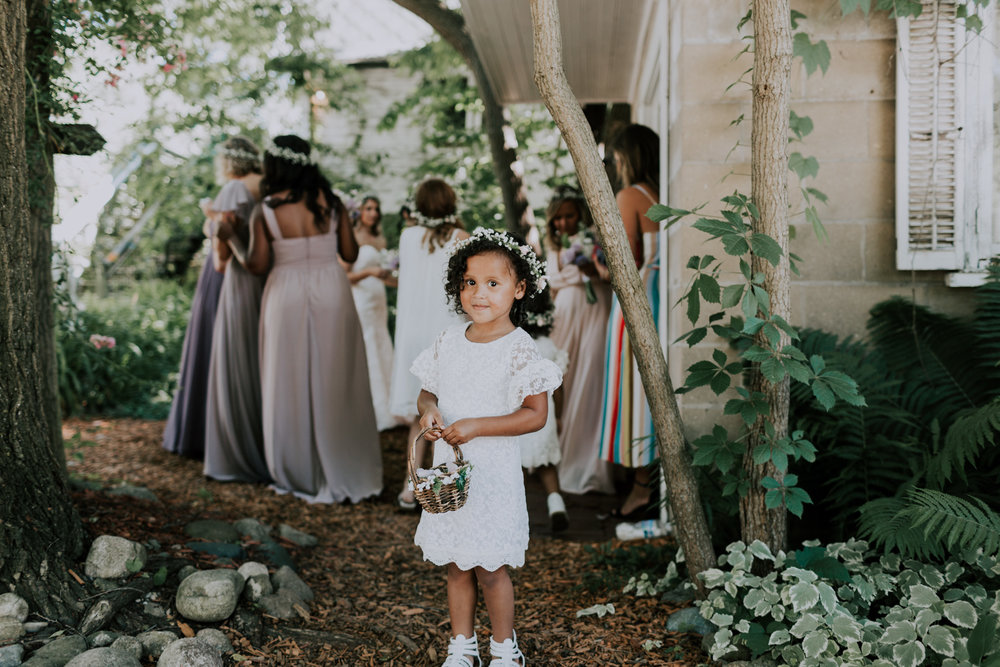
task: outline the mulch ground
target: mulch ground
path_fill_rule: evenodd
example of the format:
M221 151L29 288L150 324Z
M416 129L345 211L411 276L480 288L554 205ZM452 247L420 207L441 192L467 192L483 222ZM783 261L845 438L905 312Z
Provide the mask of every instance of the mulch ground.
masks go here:
M203 477L200 463L167 453L160 446L163 421L69 419L63 425L71 474L110 485L123 482L149 488L159 499L158 503L91 491L74 491L74 501L91 537L109 533L148 543L151 539L202 568L212 567L210 558L179 547L190 540L182 530L191 520L211 518L233 521L250 516L276 527L282 522L318 537L319 546L307 549L286 543L302 577L317 595L306 617L284 622L265 616L265 639L255 646L231 626L223 625L241 658L231 663L243 665L359 666L363 665L438 666L444 659L449 630L444 570L424 561L411 540L419 517L397 510L393 501L405 467L405 428L382 434L386 489L380 498L355 505L311 505L289 496L280 496L261 485L216 482ZM695 665L709 663L697 635L664 633L664 621L677 608L657 600L622 593L621 573L649 566L650 577L660 578L673 545L670 538L626 543L605 539L614 530L596 514L615 499L567 496L572 529L557 538L547 534L541 488L529 478L528 491L533 533L524 568L512 570L517 601L516 624L519 640L530 665L588 666L603 665ZM577 617L577 611L605 603L614 603L614 615ZM481 650L488 650L489 622L484 608L478 619ZM663 645L644 650L646 640L659 640Z

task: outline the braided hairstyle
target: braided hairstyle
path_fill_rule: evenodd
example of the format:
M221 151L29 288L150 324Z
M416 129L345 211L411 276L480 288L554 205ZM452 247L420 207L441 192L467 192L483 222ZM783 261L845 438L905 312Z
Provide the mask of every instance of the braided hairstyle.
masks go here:
M321 232L327 231L330 219L334 216L340 217L345 210L342 201L333 193L330 183L314 163L301 164L265 150L263 164L264 177L261 183L261 192L264 197L277 192L289 191L284 198L267 201L267 205L274 209L286 204L293 203L305 200L305 206L313 213L316 226ZM284 135L273 138L274 145L309 157L311 150L310 144L296 135ZM321 204L319 196L321 192L327 205Z

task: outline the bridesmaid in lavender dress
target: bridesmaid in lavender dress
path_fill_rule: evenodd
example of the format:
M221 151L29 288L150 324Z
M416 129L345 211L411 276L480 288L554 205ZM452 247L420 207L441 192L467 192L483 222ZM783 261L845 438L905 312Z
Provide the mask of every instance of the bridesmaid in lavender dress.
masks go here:
M270 480L264 456L261 423L261 398L257 333L263 280L245 269L251 212L260 196L261 167L258 147L245 137L232 137L225 142L219 156L219 167L230 179L214 202L214 211L226 213L215 234L213 255L216 270L225 275L215 320L208 385L204 470L206 476L223 481L265 482Z
M296 135L277 136L264 153L263 201L253 214L247 267L259 275L270 269L261 304L259 340L263 414L264 452L275 491L293 494L310 502L356 502L379 493L382 487L382 465L362 332L346 275L336 256L353 263L359 250L343 206L310 156L310 145Z

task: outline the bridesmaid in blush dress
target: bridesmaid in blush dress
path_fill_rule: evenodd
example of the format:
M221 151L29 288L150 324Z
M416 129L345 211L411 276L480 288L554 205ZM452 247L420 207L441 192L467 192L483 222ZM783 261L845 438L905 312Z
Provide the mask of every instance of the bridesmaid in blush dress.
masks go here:
M291 493L310 502L356 502L379 493L382 487L382 464L361 327L351 294L349 281L337 258L353 263L359 250L343 206L311 158L309 144L296 135L277 136L264 153L263 201L253 213L248 268L259 275L270 270L262 299L259 333L264 447L267 466L277 493Z

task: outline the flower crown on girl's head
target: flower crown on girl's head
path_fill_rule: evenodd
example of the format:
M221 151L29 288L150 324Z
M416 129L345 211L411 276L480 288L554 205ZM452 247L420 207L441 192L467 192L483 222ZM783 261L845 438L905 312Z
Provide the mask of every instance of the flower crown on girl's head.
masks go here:
M303 166L312 165L316 164L313 158L309 155L291 149L286 147L279 147L272 142L265 147L265 152L272 155L279 157L287 161Z
M455 224L457 219L453 213L440 218L432 218L422 215L414 206L412 210L411 216L416 222L419 225L429 229L435 229L446 224Z
M476 241L487 241L492 242L509 250L513 253L522 257L528 265L535 288L533 294L538 294L543 291L547 283L544 267L530 246L526 244L519 244L515 238L505 232L483 227L477 227L468 238L462 240L454 241L447 246L449 256L453 255L466 246Z
M222 156L233 159L238 159L258 161L261 158L259 154L237 148L224 147L217 151Z

